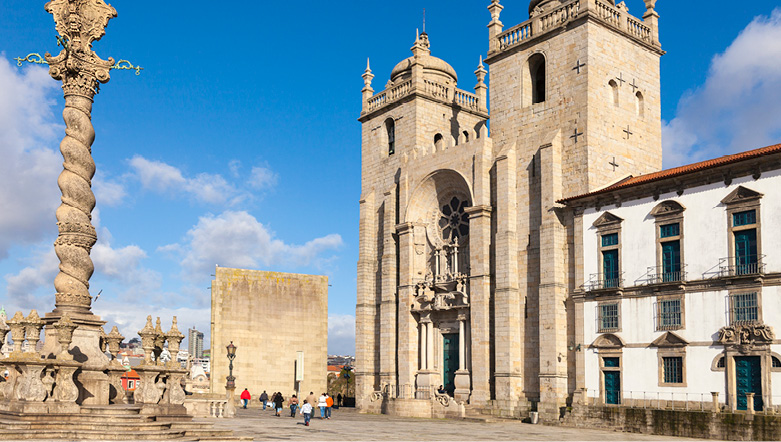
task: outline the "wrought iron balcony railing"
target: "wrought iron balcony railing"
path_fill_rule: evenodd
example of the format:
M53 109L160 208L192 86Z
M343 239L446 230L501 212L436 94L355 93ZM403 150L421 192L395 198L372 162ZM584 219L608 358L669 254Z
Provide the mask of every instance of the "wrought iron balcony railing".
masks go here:
M588 291L601 290L618 289L622 288L624 283L623 272L620 273L607 275L607 279L604 274L600 273L591 274L589 280L582 286L584 290Z
M688 274L685 270L687 265L682 264L679 271L670 271L662 266L658 266L648 267L647 270L645 282L647 285L668 283L685 282Z
M719 262L719 277L741 276L763 274L765 271L765 264L763 261L766 255L744 255L740 256L734 256L721 258Z

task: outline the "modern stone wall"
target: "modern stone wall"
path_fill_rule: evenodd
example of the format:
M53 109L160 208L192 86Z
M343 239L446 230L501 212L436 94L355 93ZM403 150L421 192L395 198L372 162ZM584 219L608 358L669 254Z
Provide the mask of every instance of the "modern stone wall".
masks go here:
M212 355L211 392L224 394L228 365L224 348L232 341L238 347L233 373L236 378L236 395L248 387L255 401L264 389L270 394L279 390L287 398L296 391L296 365L297 351L304 351L304 379L299 389L304 397L312 390L318 395L326 390L327 376L327 356L328 278L324 276L234 269L217 267L216 279L212 281L212 321L211 341Z

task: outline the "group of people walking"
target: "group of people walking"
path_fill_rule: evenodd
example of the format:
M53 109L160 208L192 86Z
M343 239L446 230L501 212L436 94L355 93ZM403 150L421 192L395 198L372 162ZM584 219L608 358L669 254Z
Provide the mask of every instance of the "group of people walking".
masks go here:
M299 407L299 400L295 394L291 396L288 402L290 409L290 417L295 417L296 410L303 416L305 425L308 426L313 415L315 404L320 410L320 419L331 419L331 410L334 405L334 399L325 392L317 399L312 391ZM259 398L264 411L269 406L273 406L276 418L280 416L284 405L285 399L280 392L275 392L270 398L265 389ZM251 399L251 395L246 387L239 397L242 401L244 410L246 409Z

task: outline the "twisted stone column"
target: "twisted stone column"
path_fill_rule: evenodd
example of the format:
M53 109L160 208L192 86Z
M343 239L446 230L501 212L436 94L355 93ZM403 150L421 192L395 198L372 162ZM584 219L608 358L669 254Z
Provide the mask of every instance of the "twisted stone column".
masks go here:
M59 146L64 159L63 170L57 181L62 193L61 204L56 213L59 234L55 244L55 251L60 261L59 272L54 281L56 292L55 312L61 313L68 311L79 314L89 314L91 302L89 291L89 281L95 269L89 254L97 239L96 231L91 222L91 213L95 206L95 198L91 188L91 181L95 172L95 165L90 150L96 134L91 122L92 99L99 89L99 84L109 81L109 70L114 63L114 59L102 60L93 51L91 45L105 34L105 28L111 18L116 17L116 10L101 0L52 0L44 6L53 16L63 50L55 58L47 53L45 57L50 67L50 75L57 80L61 80L65 101L63 116L66 126L66 135Z
M91 155L91 146L94 140L95 134L91 121L92 100L84 96L66 95L66 102L63 117L66 124L66 135L59 146L64 159L63 170L58 179L58 184L62 193L62 202L56 213L59 235L53 247L60 261L59 272L55 279L56 299L55 305L58 309L88 314L91 303L91 297L89 293L89 281L95 269L89 253L97 240L96 230L91 223L91 213L95 206L95 198L91 188L91 180L95 172L95 164Z

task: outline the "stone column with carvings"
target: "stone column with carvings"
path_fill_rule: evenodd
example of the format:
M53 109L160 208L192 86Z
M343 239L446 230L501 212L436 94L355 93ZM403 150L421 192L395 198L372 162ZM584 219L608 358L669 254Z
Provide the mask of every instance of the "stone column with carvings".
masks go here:
M78 327L74 333L72 346L79 354L73 356L84 363L78 376L81 387L80 394L85 405L108 405L108 376L103 372L109 360L99 349L99 330L106 323L92 313L89 284L94 268L90 253L97 240L96 231L91 222L95 201L91 186L96 167L90 151L96 135L91 120L93 100L99 89L99 84L108 82L113 59L102 60L92 49L92 44L103 36L109 20L117 16L116 10L102 0L51 0L44 7L52 14L62 50L57 56L45 55L50 75L61 82L65 101L63 116L66 127L66 134L59 146L64 159L63 170L57 180L62 194L61 203L56 212L58 235L54 248L60 261L59 272L54 281L55 291L55 309L45 316L44 322L51 325L67 312ZM55 330L47 331L44 355L53 356L61 353Z
M455 373L454 382L455 386L454 399L460 403L469 401L471 386L469 370L466 369L466 324L468 311L459 314L458 318L459 328L459 368Z

